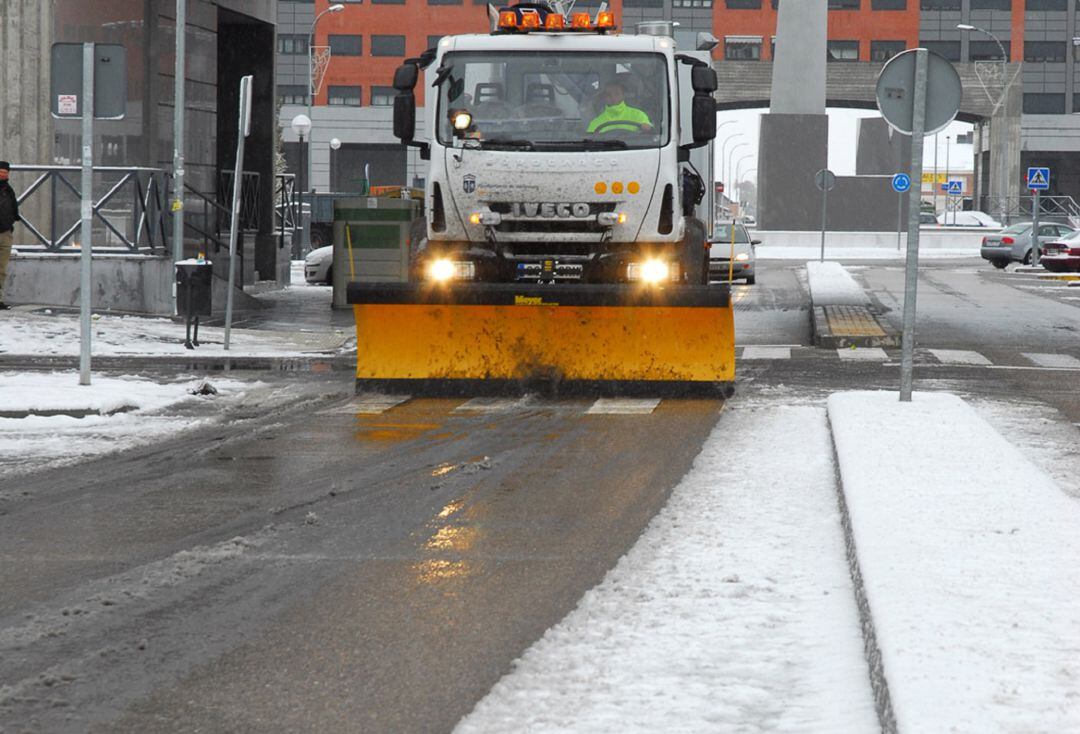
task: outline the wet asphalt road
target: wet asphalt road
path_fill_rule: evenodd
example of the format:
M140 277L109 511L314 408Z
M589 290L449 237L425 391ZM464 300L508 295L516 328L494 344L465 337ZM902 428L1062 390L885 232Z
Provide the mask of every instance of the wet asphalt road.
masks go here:
M260 411L256 406L214 434L189 437L140 455L125 455L0 483L21 498L3 505L0 535L0 715L2 731L282 731L447 732L506 671L513 659L575 605L631 544L688 468L723 407L719 401L664 401L652 415L585 415L589 400L539 401L500 412L464 415L452 411L462 400L414 400L379 416L319 413L346 400L350 381L328 378L299 388L304 397Z
M17 498L0 507L0 731L69 732L446 732L485 694L524 649L567 613L633 542L686 470L713 426L724 427L719 401L664 400L652 415L586 416L587 400L538 400L494 413L455 413L461 400L417 399L375 417L329 412L351 397L347 375L280 379L282 394L255 399L223 426L144 451L0 482L0 491ZM1024 351L1079 355L1080 294L967 260L925 262L920 283L920 320L915 389L950 389L962 395L1046 404L1080 423L1080 371L1034 369ZM798 263L763 261L756 286L733 289L740 345L791 345L791 359L739 362L738 394L822 396L839 389L897 389L899 349L882 362L851 362L810 346L808 305ZM865 263L852 270L897 324L903 273L899 263ZM992 362L987 366L940 365L930 348L976 349Z

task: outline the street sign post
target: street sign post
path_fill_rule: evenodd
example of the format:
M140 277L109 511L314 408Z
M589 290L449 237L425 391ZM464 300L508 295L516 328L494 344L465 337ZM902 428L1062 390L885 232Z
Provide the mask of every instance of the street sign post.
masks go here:
M241 78L239 92L239 108L236 155L234 172L229 247L230 260L226 302L226 313L224 337L224 350L229 351L234 295L236 254L242 191L242 177L246 137L251 133L252 76L248 75Z
M909 176L918 181L922 181L924 136L944 129L957 115L962 95L962 84L953 65L941 56L921 47L897 54L882 68L876 87L877 106L886 120L897 131L911 136L912 163ZM921 196L909 196L907 248L900 389L899 400L910 403L912 390L919 236L919 225Z
M893 175L891 183L893 190L897 192L898 196L898 215L897 238L897 250L900 251L903 226L903 194L909 190L911 186L911 178L906 173L900 172Z
M122 120L126 112L126 53L123 45L84 43L57 43L51 47L50 97L52 115L57 118L81 118L81 148L80 309L80 385L91 385L92 241L93 195L93 119Z
M1035 267L1039 265L1041 257L1041 245L1038 234L1040 225L1039 218L1041 207L1040 196L1041 192L1049 189L1050 177L1050 167L1028 167L1027 172L1027 185L1033 194L1032 219L1032 228L1031 232L1032 244L1031 264Z
M836 182L836 178L834 173L828 169L820 169L815 176L815 184L822 192L821 244L820 255L820 261L824 260L826 230L827 214L827 207L828 191L835 187Z

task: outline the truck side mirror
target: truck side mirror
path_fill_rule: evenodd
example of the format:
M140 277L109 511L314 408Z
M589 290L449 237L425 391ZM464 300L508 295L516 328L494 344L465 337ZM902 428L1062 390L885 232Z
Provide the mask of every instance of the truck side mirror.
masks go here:
M691 68L691 84L695 93L712 93L719 87L715 70L706 65L698 65Z
M413 140L415 132L416 102L414 93L410 90L401 92L394 97L393 122L394 135L404 143L408 144Z
M406 63L399 66L395 71L393 82L393 86L397 91L402 92L412 91L417 83L419 70L417 65L413 63Z
M694 95L692 103L692 118L691 123L694 143L701 146L716 138L716 102L711 94L698 92Z

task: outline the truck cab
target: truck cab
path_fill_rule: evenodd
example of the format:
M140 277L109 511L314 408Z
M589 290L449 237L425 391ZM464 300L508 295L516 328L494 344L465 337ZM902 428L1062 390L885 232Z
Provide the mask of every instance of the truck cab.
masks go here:
M680 53L670 35L616 35L611 13L562 15L544 5L520 5L500 10L490 33L443 37L424 57L409 60L396 73L395 132L406 144L418 147L429 163L425 195L426 237L415 244L412 275L415 280L500 282L702 283L707 277L711 200L711 143L715 133L715 76L706 54ZM428 94L423 121L415 121L414 87L421 71Z

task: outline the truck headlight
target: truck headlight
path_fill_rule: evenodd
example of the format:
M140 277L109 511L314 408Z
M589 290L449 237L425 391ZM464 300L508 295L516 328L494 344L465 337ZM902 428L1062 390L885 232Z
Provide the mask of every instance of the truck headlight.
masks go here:
M625 213L613 212L602 212L597 215L597 221L600 226L613 226L617 224L624 224L627 220L627 216Z
M428 265L427 272L429 279L436 282L447 282L451 280L473 280L475 276L475 263L468 261L456 261L445 258L439 258L434 260Z
M469 222L474 225L477 224L485 226L498 226L502 221L502 217L500 213L489 211L491 210L482 210L477 212L473 212L469 217Z
M678 269L664 260L650 259L639 263L630 263L627 267L627 280L632 281L649 284L657 284L677 278Z

